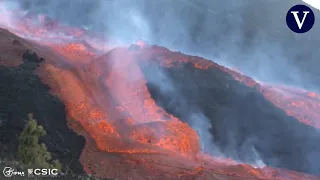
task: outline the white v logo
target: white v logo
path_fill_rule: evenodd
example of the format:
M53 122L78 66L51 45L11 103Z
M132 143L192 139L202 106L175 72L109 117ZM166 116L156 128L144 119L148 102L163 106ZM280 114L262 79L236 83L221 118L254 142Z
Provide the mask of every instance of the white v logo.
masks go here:
M291 15L292 13L294 17L297 24L299 28L300 29L301 29L303 25L308 13L310 13L310 11L303 11L304 15L303 20L302 18L302 23L300 20L298 16L298 13L300 12L296 11L291 11Z

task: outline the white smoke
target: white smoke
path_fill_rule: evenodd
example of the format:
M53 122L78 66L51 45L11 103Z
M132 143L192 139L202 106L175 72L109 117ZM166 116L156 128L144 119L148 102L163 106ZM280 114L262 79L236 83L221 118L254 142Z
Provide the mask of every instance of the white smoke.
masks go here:
M153 1L148 0L92 1L88 0L76 1L53 0L49 1L41 0L20 0L22 7L31 12L43 13L72 25L81 26L93 31L98 30L109 36L114 36L119 39L122 44L132 43L139 39L144 39L151 43L165 46L172 49L214 60L228 67L236 67L246 74L262 81L271 82L283 82L293 85L311 88L319 88L312 75L308 74L312 69L318 70L319 61L318 47L317 24L307 35L294 35L285 25L285 16L290 7L298 1L288 3L284 1L263 1L253 0L199 1L185 0L169 1L165 0ZM200 112L193 112L190 124L196 129L201 138L202 148L206 151L212 145L207 143L213 138L207 130L209 128L206 117ZM7 14L0 22L6 26L14 26L14 17L6 10L13 8L7 3L2 6L0 11ZM319 10L319 2L305 0L305 1ZM259 4L272 3L274 8L270 9ZM163 81L155 80L156 84L163 88ZM171 84L168 89L174 89ZM14 0L8 2L19 2Z
M15 12L18 9L19 5L18 3L9 1L0 1L0 17L1 15L0 22L0 27L7 28L15 28L16 25Z

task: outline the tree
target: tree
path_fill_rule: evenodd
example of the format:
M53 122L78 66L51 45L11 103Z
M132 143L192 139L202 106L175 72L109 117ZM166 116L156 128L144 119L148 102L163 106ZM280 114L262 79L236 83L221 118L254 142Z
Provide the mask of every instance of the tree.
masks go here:
M42 136L46 135L46 131L44 129L40 124L38 127L37 121L34 119L32 114L28 114L28 121L25 127L20 136L19 143L18 152L18 156L22 163L27 166L29 167L44 168L55 168L61 170L61 164L58 160L54 160L52 161L51 153L47 151L46 147L44 143L39 144L39 140Z

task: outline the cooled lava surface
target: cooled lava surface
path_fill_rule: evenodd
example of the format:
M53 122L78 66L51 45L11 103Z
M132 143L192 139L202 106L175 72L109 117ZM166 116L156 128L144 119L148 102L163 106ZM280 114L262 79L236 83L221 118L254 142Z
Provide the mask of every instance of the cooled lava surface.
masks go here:
M312 173L319 173L320 147L318 143L320 139L319 131L316 127L317 121L310 122L318 117L319 103L315 93L303 93L293 89L267 86L261 86L248 77L238 75L243 81L238 81L232 77L236 73L224 73L224 68L207 60L178 53L159 47L153 47L153 53L149 58L149 63L144 63L143 68L144 76L147 80L147 85L151 95L159 105L163 107L167 112L197 128L199 134L206 130L210 131L214 138L215 145L225 154L232 158L251 163L261 158L267 165ZM304 111L306 121L298 120L294 116ZM279 102L276 106L272 102ZM277 108L282 106L284 110Z
M10 31L27 39L22 39L5 30L1 30L1 37L0 51L5 58L1 60L2 64L14 66L21 64L20 58L25 50L33 51L46 60L36 71L42 81L50 86L52 92L65 104L69 126L77 133L85 137L86 145L82 152L80 160L85 172L100 177L109 177L121 179L209 179L320 179L314 175L303 174L306 173L319 174L320 151L318 126L319 112L319 99L317 94L283 87L261 85L250 78L241 74L199 57L190 56L161 47L148 45L140 42L136 45L119 47L109 50L109 46L100 48L97 42L89 43L90 37L83 31L70 31L67 27L54 26L59 33L66 32L70 37L74 32L73 39L58 38L50 39L43 34L50 33L51 26L40 33L38 28L28 25L26 20L19 27ZM213 146L204 145L203 134L208 128L214 138L210 142ZM236 162L240 161L255 164L257 159L262 160L268 167L258 168ZM208 155L207 151L224 153L229 159ZM200 123L207 119L209 123L205 129ZM18 40L19 46L14 46L13 40Z

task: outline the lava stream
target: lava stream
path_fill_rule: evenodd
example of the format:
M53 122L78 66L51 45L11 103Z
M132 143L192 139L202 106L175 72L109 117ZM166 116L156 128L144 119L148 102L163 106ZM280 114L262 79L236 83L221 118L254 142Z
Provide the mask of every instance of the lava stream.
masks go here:
M285 93L279 89L259 84L252 79L237 72L231 70L199 57L188 58L184 54L177 52L170 53L171 57L164 57L160 54L170 50L156 46L150 46L140 42L138 51L131 51L127 48L117 48L99 57L102 51L109 48L99 47L99 42L89 44L90 39L85 30L81 29L76 29L61 25L43 16L38 16L37 20L40 24L34 24L31 17L22 17L22 13L18 13L16 20L19 26L9 29L22 37L28 37L39 44L25 42L28 48L35 50L47 60L37 71L43 81L50 85L52 92L58 96L65 103L68 114L69 124L76 132L86 137L87 144L82 154L81 161L87 173L94 173L98 176L105 177L109 175L123 179L134 176L138 179L150 179L162 176L168 178L199 176L203 179L221 178L212 174L218 169L224 174L244 176L263 178L272 178L276 173L278 179L317 179L312 176L269 168L261 169L256 169L248 165L234 165L232 160L221 163L212 157L208 157L200 153L199 138L195 130L156 105L151 97L138 64L144 61L157 61L163 66L171 67L186 62L193 63L194 67L199 69L218 68L227 73L231 74L233 78L251 87L257 88L272 102L285 109L287 113L297 117L300 121L319 128L319 111L319 95L310 92L302 93L285 88L281 88ZM192 170L175 171L168 164ZM291 108L300 108L299 112ZM161 162L168 167L160 166ZM41 45L47 45L46 49ZM305 117L300 117L302 113ZM206 172L210 176L205 176Z

